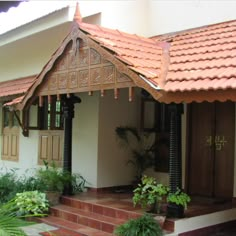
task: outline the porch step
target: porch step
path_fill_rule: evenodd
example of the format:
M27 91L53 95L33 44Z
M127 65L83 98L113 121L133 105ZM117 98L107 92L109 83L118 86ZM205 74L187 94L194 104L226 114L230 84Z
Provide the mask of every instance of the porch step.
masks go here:
M143 213L134 210L133 204L131 202L127 202L123 201L122 202L115 200L86 200L82 200L75 198L63 196L61 198L61 202L62 204L88 212L96 213L105 216L126 220L140 217Z
M112 236L112 234L99 230L83 225L66 220L57 217L51 216L47 216L49 217L40 218L40 221L47 224L54 226L59 228L60 229L50 232L41 233L43 234L41 235L48 236L54 235L57 236L103 236Z
M50 210L50 215L55 216L53 217L58 217L65 220L94 228L105 232L112 233L117 225L119 225L125 222L125 220L106 216L92 212L88 211L81 210L76 208L64 205L59 205L52 207Z
M58 228L57 232L51 232L55 235L61 236L65 230L69 231L70 229L71 233L66 233L63 235L80 236L111 236L114 230L117 226L122 224L126 222L127 220L137 218L143 215L143 211L139 208L134 208L132 201L128 198L120 198L104 197L96 196L90 197L86 195L81 195L72 197L62 196L60 200L60 204L54 206L50 208L50 216L40 219L40 223L41 222L54 226ZM166 236L171 232L173 227L173 222L163 227ZM48 236L46 233L44 236Z

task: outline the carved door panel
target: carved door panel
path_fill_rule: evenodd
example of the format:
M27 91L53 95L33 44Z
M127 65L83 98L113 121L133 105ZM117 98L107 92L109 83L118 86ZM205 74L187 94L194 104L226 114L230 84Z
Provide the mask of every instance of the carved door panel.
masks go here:
M43 163L43 161L55 162L57 165L57 166L61 166L62 164L62 158L63 138L63 130L57 130L53 131L46 130L44 131L40 131L39 136L39 156L38 161L41 166Z
M2 142L2 160L14 161L18 161L19 155L19 130L18 123L13 113L5 109L3 111L3 121Z
M232 197L233 191L233 173L234 151L234 124L235 120L234 107L234 103L230 102L221 103L217 102L213 103L208 103L204 103L196 104L192 104L190 108L190 117L189 127L190 129L189 166L188 174L189 172L188 190L191 195L197 195L209 197L226 197L224 198Z

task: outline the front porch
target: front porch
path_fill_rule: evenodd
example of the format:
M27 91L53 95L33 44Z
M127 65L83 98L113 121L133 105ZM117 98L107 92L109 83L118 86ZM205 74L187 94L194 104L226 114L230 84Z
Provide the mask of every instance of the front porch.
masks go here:
M51 215L46 218L42 218L40 221L59 228L60 229L54 232L59 234L60 230L70 230L84 236L95 235L111 236L115 227L131 218L139 217L145 211L137 207L133 208L132 197L132 193L120 192L109 192L105 193L91 192L90 191L71 197L63 196L60 204L51 208ZM217 202L209 201L205 199L193 198L186 212L185 218L181 219L166 219L163 225L165 235L174 236L194 236L200 235L204 236L223 235L228 235L223 233L225 229L232 228L234 223L236 222L236 206L231 202Z

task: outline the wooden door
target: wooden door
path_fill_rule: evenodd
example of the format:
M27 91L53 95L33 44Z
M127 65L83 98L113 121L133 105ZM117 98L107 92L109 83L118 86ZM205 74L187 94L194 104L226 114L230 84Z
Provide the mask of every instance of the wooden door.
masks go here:
M215 112L216 112L215 125L215 161L214 188L215 186L214 193L215 197L233 197L233 185L234 163L234 149L235 141L234 143L235 131L235 105L233 102L221 103L217 102Z
M220 102L210 103L205 102L203 103L195 103L190 106L189 126L190 130L189 166L188 175L189 178L188 185L189 194L210 197L226 197L224 198L232 197L233 191L233 173L234 169L233 165L234 161L234 127L235 119L234 108L235 104L231 102L219 103Z

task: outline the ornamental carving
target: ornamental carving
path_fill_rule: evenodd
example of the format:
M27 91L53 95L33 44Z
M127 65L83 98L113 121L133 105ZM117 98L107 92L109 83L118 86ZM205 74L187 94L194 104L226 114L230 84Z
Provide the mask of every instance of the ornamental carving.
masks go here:
M110 83L114 83L114 77L115 79L114 72L114 66L110 65L112 66L104 66L104 71L103 75L104 77L103 79L105 84Z
M76 76L76 72L70 72L69 75L69 88L74 88L78 87L78 84Z
M67 55L66 55L60 59L57 65L56 70L66 70L67 68Z
M50 75L46 81L45 79L45 84L41 88L41 95L45 95L60 94L73 92L80 92L102 90L116 88L116 89L120 88L131 87L135 86L134 82L131 79L129 73L126 73L126 67L117 67L117 62L114 58L114 56L107 57L107 54L100 50L100 48L95 47L91 47L89 40L84 41L84 39L74 38L67 42L69 43L64 47L64 51L62 55L57 57L58 59L54 61L55 65L54 69L50 71ZM79 45L74 49L72 43L75 39L79 40ZM115 63L111 62L115 61Z
M96 85L101 83L101 68L99 67L100 68L95 68L91 69L90 74L91 85Z
M77 66L75 53L72 51L72 52L68 54L68 56L69 68L75 68Z
M79 67L84 67L89 65L89 49L80 49L78 55L79 53Z
M79 83L79 87L88 87L89 83L89 71L87 70L83 70L79 71L79 77L78 75Z
M51 75L53 76L49 77L49 90L56 90L57 88L57 76L55 75Z
M102 59L102 63L104 64L111 63L109 61L103 58Z
M94 49L90 49L90 61L91 65L94 65L102 63L101 62L101 57L99 53L95 50Z
M127 82L131 82L132 80L126 75L122 73L118 72L117 71L116 78L116 79L118 83Z
M67 78L66 73L62 73L64 74L59 74L58 83L58 87L59 89L63 89L67 88Z

